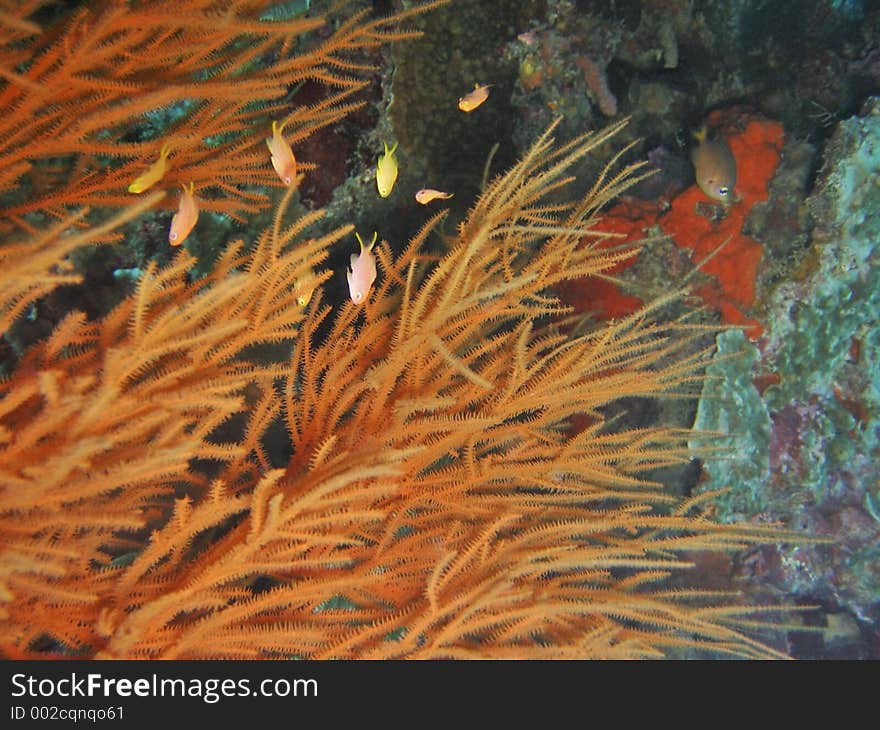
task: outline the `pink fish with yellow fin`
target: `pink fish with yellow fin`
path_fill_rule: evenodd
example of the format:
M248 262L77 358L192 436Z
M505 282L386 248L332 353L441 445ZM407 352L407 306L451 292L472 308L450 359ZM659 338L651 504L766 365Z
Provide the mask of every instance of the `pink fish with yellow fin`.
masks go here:
M139 194L145 191L157 182L162 179L167 169L168 164L167 159L171 149L170 145L166 144L162 146L159 157L148 169L148 170L136 178L128 187L128 192L132 193Z
M191 181L188 188L182 185L182 192L177 213L173 216L169 232L169 243L173 246L178 246L182 244L196 224L199 213L198 202L194 195L194 185Z
M475 84L474 90L459 98L458 107L461 111L468 112L472 111L485 102L489 95L489 90L492 84L484 84L486 85Z
M352 301L356 304L362 303L368 295L371 287L377 276L376 260L372 250L378 238L378 233L374 232L371 242L366 246L359 234L354 233L360 245L360 254L351 254L350 265L347 271L347 279Z
M296 178L297 164L293 151L289 144L284 138L282 133L286 122L279 125L276 121L272 121L272 137L265 139L270 152L272 165L284 185L289 187Z
M415 193L415 200L421 204L426 205L436 199L450 199L454 194L432 189L421 189Z

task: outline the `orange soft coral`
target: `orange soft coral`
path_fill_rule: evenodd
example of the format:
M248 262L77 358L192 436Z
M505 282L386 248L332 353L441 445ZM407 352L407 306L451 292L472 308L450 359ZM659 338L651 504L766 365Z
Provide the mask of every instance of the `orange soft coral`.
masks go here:
M701 287L698 292L707 303L719 310L725 322L746 326L747 335L755 339L761 332L761 325L747 314L755 301L756 281L763 252L762 244L743 233L744 222L755 204L769 198L768 186L779 163L784 133L780 123L751 118L738 127L725 125L724 136L737 161L738 177L736 188L737 202L725 209L708 199L695 184L674 198L669 209L662 213L656 204L617 204L604 215L599 227L603 230L625 234L625 241L640 239L648 228L657 226L679 246L690 251L694 263L705 262L701 268L707 274L715 278L715 283ZM609 291L613 287L605 282L591 282L587 295L575 281L564 293L566 300L579 311L597 310L607 317L614 317L638 307L638 299ZM624 268L633 262L629 261L618 266Z
M643 306L643 300L624 293L611 281L600 279L564 281L560 286L560 297L579 314L588 313L599 318L610 319L630 314ZM603 231L623 238L613 237L607 242L607 246L615 246L625 242L636 241L643 237L642 228L647 225L644 221L646 216L654 215L652 203L643 205L635 201L630 204L621 203L614 206L607 215L603 216L598 228ZM615 275L627 268L635 261L634 257L618 262L605 271L607 275Z

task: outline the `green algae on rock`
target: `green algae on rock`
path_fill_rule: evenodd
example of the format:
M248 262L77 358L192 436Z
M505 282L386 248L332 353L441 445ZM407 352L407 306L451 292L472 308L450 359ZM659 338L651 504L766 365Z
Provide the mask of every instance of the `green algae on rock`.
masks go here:
M706 465L702 488L729 487L731 491L719 500L719 518L773 519L808 528L818 537L832 538L832 544L808 549L810 571L788 567L806 564L787 549L780 548L784 579L779 587L794 594L818 596L833 609L845 608L864 621L874 622L880 614L880 517L876 506L880 473L880 306L880 98L868 101L861 115L842 122L830 140L813 194L805 201L813 220L812 248L797 278L780 284L766 298L766 334L755 347L733 331L718 336L718 356L711 366L699 407L696 428L728 432L729 457ZM772 373L773 377L761 393L752 381Z

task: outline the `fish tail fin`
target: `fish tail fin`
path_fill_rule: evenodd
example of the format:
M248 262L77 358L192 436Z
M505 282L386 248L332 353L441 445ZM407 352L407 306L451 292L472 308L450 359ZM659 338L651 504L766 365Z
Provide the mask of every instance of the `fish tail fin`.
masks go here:
M708 135L708 130L707 126L704 122L696 129L691 132L692 137L695 142L700 143L706 140Z
M369 244L365 244L363 240L360 236L358 232L355 232L355 235L360 245L362 251L370 252L374 246L377 241L378 237L378 232L374 231L372 239ZM352 257L353 261L356 257L353 253Z

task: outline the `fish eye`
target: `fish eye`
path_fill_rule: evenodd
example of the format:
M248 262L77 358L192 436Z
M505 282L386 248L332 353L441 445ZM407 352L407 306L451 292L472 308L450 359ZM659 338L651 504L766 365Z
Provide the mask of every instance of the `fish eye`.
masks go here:
M721 186L718 191L720 195L726 196L729 192L729 188L726 186Z
M358 291L359 292L355 292L353 297L355 302L356 303L360 303L363 297L363 296L362 292Z
M174 241L175 240L178 238L178 235L176 231L172 231L169 236L170 240Z

